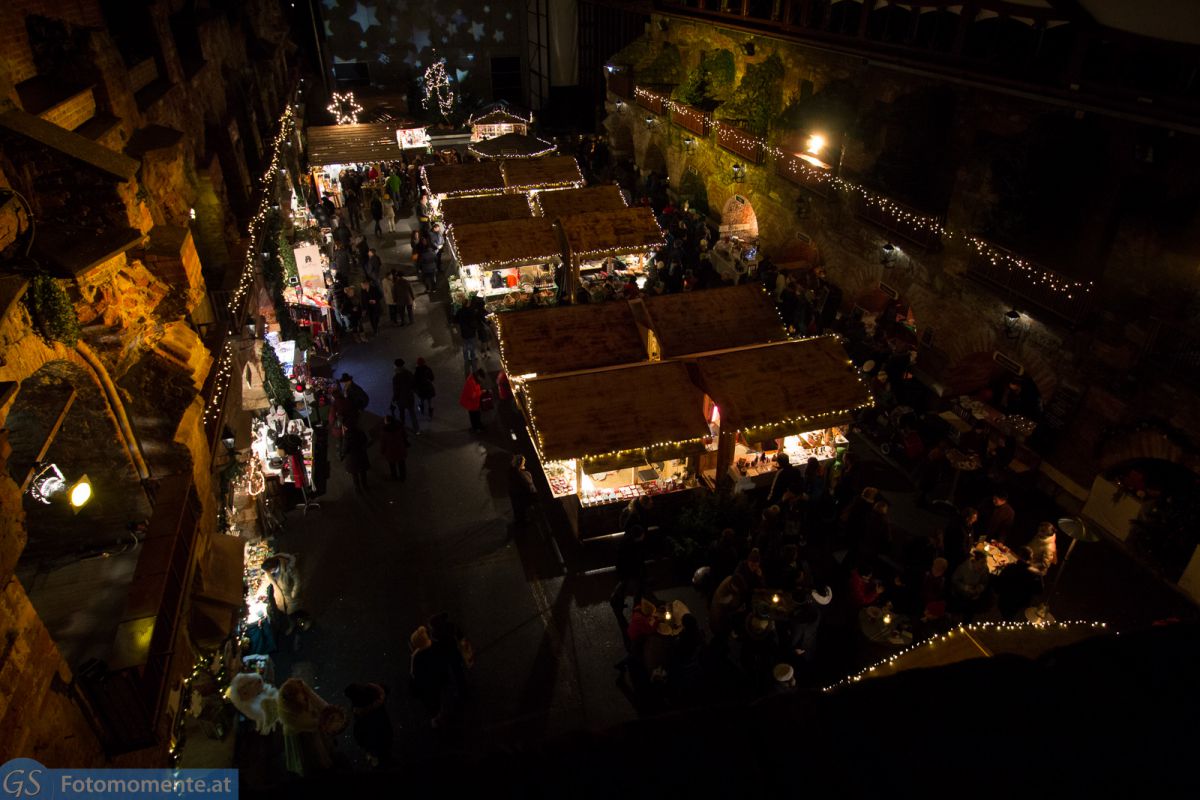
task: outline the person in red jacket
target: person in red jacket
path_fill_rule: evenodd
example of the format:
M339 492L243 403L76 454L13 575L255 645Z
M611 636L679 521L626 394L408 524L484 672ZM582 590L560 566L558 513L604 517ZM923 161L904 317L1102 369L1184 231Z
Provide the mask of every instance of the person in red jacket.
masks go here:
M873 579L873 575L869 567L851 569L849 580L849 593L852 605L857 609L871 605L877 601L882 593L882 587L880 583Z
M478 432L484 431L481 417L484 394L484 383L486 376L482 369L477 369L467 377L460 395L460 405L468 411L472 431Z

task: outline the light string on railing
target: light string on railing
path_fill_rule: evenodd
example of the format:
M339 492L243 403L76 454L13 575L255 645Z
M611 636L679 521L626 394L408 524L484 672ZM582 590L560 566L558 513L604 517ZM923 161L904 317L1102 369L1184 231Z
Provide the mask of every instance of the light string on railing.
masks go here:
M784 163L788 174L806 181L825 183L834 188L859 197L866 206L876 209L915 231L927 232L949 240L959 240L976 251L994 266L1019 273L1032 284L1067 296L1068 301L1075 299L1075 294L1086 295L1092 291L1093 281L1072 281L1052 270L1038 266L996 247L978 236L948 227L935 216L914 213L895 201L858 183L810 165L796 154L771 145L765 138L756 137L725 123L717 128L718 143L728 148L737 147L749 153L758 150ZM660 105L664 110L693 118L707 113L677 102L660 93L639 86L634 88L635 101L642 101L643 108L655 114L654 106ZM628 104L614 104L619 114L627 109Z
M292 108L289 104L279 119L279 129L272 143L270 162L261 179L260 184L262 195L257 212L251 220L247 236L248 244L244 263L237 287L233 292L228 304L229 311L236 319L242 302L252 286L258 257L258 241L262 227L273 204L273 196L272 187L281 165L282 147L290 135L295 121Z
M221 407L220 401L224 396L231 379L233 358L232 342L227 340L224 345L213 386L213 390L209 397L204 413L203 419L206 426L212 418L219 416Z
M894 665L902 657L911 652L924 647L934 647L941 643L952 640L957 634L968 634L974 632L999 631L1058 630L1090 627L1096 630L1107 630L1107 623L1091 621L1046 621L1020 622L1005 621L1001 622L978 622L969 624L963 623L944 633L935 635L915 643L893 654L887 658L846 677L836 683L824 688L823 692L830 692L841 687L857 683L883 669Z

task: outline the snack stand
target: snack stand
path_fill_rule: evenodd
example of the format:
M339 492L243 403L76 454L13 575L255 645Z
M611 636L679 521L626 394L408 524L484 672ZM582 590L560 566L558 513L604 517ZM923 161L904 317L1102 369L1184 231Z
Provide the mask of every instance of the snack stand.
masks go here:
M555 144L537 137L514 132L472 143L467 148L468 154L480 160L536 158L553 154L558 149Z
M322 343L323 349L329 349L325 336L334 330L330 292L333 281L328 257L315 242L301 242L292 248L297 271L297 281L284 287L283 297L291 316L299 324L310 329L314 342Z
M627 207L619 187L608 184L583 188L550 190L533 193L531 201L537 215L553 220L584 213L613 211L617 211Z
M470 117L468 123L471 128L471 142L473 143L509 134L526 135L533 120L532 113L523 113L502 100L483 107L480 111Z
M447 229L462 224L475 224L525 219L531 218L534 214L526 196L513 194L499 194L474 197L453 197L442 201L440 208L441 218Z
M313 185L321 198L328 194L336 198L336 204L340 207L343 203L340 185L340 173L349 165L377 162L387 162L399 160L403 154L398 139L397 122L323 126L312 126L305 129L307 144L307 160Z
M696 489L699 459L710 433L703 413L704 395L690 378L687 365L678 361L623 366L525 381L520 392L529 430L553 496L560 499L572 528L581 539L619 530L620 511L635 497L653 495L658 513L669 513Z
M576 289L584 284L584 273L595 273L596 277L605 278L614 273L630 273L644 275L655 252L665 246L665 237L654 216L652 210L646 207L633 207L610 211L601 211L579 214L562 218L560 224L567 243L568 269L564 295L573 297Z
M401 122L395 132L397 143L402 150L415 149L429 150L431 146L431 139L426 126L419 126L411 122Z
M715 487L725 475L744 487L743 478L756 485L769 484L774 468L773 456L785 451L794 465L802 467L810 456L823 462L835 459L846 442L844 428L858 411L873 405L871 394L836 336L822 336L740 348L696 358L698 379L708 396L706 412L719 443L717 451L705 454L700 471L706 483Z
M507 310L533 305L554 305L557 292L554 280L554 271L561 257L561 247L557 230L552 222L538 218L457 225L449 229L448 240L459 266L459 275L450 280L451 299L459 307L477 295L483 297L489 310Z

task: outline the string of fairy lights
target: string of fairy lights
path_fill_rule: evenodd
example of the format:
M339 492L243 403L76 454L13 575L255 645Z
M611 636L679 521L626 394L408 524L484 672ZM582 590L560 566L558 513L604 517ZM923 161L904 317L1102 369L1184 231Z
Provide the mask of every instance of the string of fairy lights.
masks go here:
M1035 286L1066 295L1068 300L1074 300L1076 294L1084 295L1090 293L1094 285L1092 281L1072 281L1055 272L1031 263L1013 254L1002 251L974 234L949 227L937 217L916 213L889 198L858 183L809 164L795 154L772 145L764 138L760 138L732 126L722 124L717 135L723 146L733 145L747 152L758 150L785 164L784 169L793 176L812 182L826 183L835 189L857 196L869 207L889 216L897 222L914 230L939 236L945 239L961 241L989 260L992 266L1018 272ZM706 114L644 87L638 86L634 88L635 99L646 110L656 114L655 107L694 118L697 113ZM616 103L617 113L624 112L628 104Z
M357 101L352 91L345 93L333 93L327 110L335 119L336 125L358 124L358 115L362 113L364 109Z
M1055 630L1066 630L1082 628L1088 628L1096 630L1107 630L1107 623L1091 621L1045 621L1023 622L1002 621L1000 622L979 622L968 624L961 624L946 632L917 642L893 654L887 658L846 677L836 683L824 688L824 692L831 692L841 687L857 683L866 678L877 677L873 674L895 664L901 657L922 647L936 647L938 644L952 640L956 635L992 631Z
M227 307L233 318L238 318L243 302L252 287L258 259L258 241L273 199L271 189L281 166L283 146L291 134L295 121L294 110L289 104L280 116L278 129L271 146L271 158L260 182L262 197L257 211L250 223L246 253L238 284L232 293ZM206 425L221 413L222 401L232 378L233 364L233 349L231 341L226 341L219 359L212 392L209 396L203 416Z

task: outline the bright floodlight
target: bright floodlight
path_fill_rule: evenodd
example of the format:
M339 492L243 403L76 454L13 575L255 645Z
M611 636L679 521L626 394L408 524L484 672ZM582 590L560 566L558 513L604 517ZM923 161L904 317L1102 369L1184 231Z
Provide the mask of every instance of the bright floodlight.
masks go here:
M806 144L806 152L815 155L819 155L827 143L825 137L820 134L813 134L808 137Z
M86 475L82 475L70 489L68 497L70 504L74 510L78 510L88 502L92 496L92 485Z

